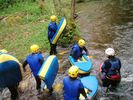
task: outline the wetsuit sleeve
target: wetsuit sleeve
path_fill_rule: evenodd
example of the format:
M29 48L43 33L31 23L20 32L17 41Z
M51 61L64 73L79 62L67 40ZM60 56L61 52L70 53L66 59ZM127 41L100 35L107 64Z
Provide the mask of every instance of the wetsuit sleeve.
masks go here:
M56 23L55 25L51 24L52 25L49 25L48 29L52 31L56 32L57 28L57 27Z
M83 49L86 53L86 55L89 55L88 51L85 46Z
M43 64L44 60L44 59L42 55L43 54L39 54L39 61L41 65Z
M75 57L76 52L76 48L72 48L71 52L71 56Z
M102 66L102 72L108 73L108 72L111 67L111 65L107 59Z
M121 65L121 62L119 58L119 70L118 70L120 74Z
M105 63L103 63L101 68L103 73L104 71L105 73Z
M56 33L57 27L56 23L52 23L54 24L50 23L48 27L48 37L51 38L52 38L55 33Z
M86 99L87 97L87 95L86 94L82 83L80 83L80 93L82 93L82 94Z
M121 61L119 59L119 63L121 69Z

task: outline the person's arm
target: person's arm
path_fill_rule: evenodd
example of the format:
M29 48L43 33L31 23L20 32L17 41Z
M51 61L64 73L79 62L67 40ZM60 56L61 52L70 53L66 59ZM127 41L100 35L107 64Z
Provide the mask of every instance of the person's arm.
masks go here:
M45 60L39 59L40 64L42 65L44 61Z
M81 94L86 98L87 98L87 96L83 87L80 91Z
M41 53L39 55L39 61L41 65L43 64L44 60L44 59Z
M83 49L86 53L86 55L89 55L89 53L87 49L85 48L87 47L83 47Z
M48 27L48 38L51 39L54 35L56 32L57 28L56 24L54 25L55 24L50 24Z
M106 72L105 69L105 61L102 65L101 70L101 72Z
M87 96L85 92L83 84L82 84L80 80L80 92L87 100Z
M25 68L28 63L26 59L23 63L23 67L24 73L26 70L26 68Z
M111 65L109 61L109 60L107 60L103 63L102 68L102 72L106 73L106 75L111 67Z
M76 52L76 48L72 48L71 52L71 56L74 57Z
M56 32L57 28L57 26L54 22L54 24L52 24L49 26L49 30Z
M121 65L121 62L119 58L119 70L118 70L120 74Z

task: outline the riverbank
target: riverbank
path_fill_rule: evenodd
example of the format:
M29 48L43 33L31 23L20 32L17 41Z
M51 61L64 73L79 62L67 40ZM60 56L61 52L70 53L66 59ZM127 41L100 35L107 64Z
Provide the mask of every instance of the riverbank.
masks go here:
M60 39L61 41L61 43L60 44L65 42L69 44L72 39L74 33L78 33L79 32L74 32L70 25L69 19L71 15L71 4L70 0L63 1L59 2L59 0L41 0L37 1L27 0L28 1L20 2L16 3L12 5L10 5L6 8L2 9L0 9L0 49L5 49L7 50L17 58L21 61L23 61L23 60L28 53L30 53L30 51L29 47L33 44L37 44L39 45L41 50L43 53L46 52L48 53L50 48L49 43L47 37L47 26L50 21L50 16L54 14L55 15L58 17L57 23L63 17L65 17L67 20L67 28L66 33L64 37ZM70 39L65 38L67 37L70 37ZM66 8L62 8L62 6L64 7Z

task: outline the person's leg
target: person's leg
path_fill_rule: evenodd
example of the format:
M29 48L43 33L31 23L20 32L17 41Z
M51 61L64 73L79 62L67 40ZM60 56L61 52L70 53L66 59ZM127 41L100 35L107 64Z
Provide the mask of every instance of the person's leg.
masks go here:
M12 86L8 87L8 88L11 93L11 100L16 100L18 96L18 92L17 88L18 90L18 85L16 85Z
M54 55L57 54L56 47L58 45L54 44L53 45L53 53Z
M109 79L105 77L106 78L102 79L103 85L102 83L103 87L107 87L106 88L105 92L108 92L109 88L109 87L111 84L110 80Z
M56 49L57 45L56 43L54 49L55 47L55 54L57 54L57 50Z
M35 77L36 83L36 88L37 90L41 89L41 79L39 77Z
M50 44L50 55L54 54L53 53L53 46L54 45Z
M111 87L115 89L119 84L120 82L120 80L113 80L115 81L111 81Z

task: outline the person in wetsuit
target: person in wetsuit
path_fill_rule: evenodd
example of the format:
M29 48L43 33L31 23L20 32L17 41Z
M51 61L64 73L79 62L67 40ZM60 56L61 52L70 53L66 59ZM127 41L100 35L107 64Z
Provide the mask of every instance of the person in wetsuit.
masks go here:
M77 78L78 74L78 68L75 66L73 66L69 68L68 72L68 76L64 78L63 82L64 86L63 88L64 92L64 100L79 100L80 93L87 99L85 100L89 100L89 96L88 98L85 92L83 85L79 79Z
M36 81L36 85L37 83L36 88L38 91L39 93L41 90L41 80L38 75L38 71L39 71L44 61L43 55L42 55L40 51L39 53L39 46L35 44L30 47L32 53L27 56L23 63L23 68L25 72L26 70L26 66L28 63L33 74Z
M79 58L81 58L83 54L84 54L88 55L88 51L85 46L86 43L85 42L83 39L81 39L77 42L79 43L74 44L70 52L70 56L72 56L76 62Z
M0 70L1 70L0 72L2 72L0 78L0 82L2 82L2 84L0 84L0 88L3 89L6 87L8 88L11 94L11 100L17 100L19 98L18 87L19 83L22 79L22 74L20 69L21 65L21 63L17 60L19 59L17 59L13 56L9 54L7 50L3 49L1 50L0 51L0 60L1 64L0 67L1 65ZM5 78L2 78L3 77ZM2 93L2 90L1 91Z
M119 58L115 57L115 52L113 48L107 48L105 51L105 53L108 58L108 59L104 61L103 65L101 67L101 73L102 85L105 87L110 87L108 86L116 87L120 81L121 79L121 75L120 71L121 67L121 62Z

